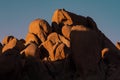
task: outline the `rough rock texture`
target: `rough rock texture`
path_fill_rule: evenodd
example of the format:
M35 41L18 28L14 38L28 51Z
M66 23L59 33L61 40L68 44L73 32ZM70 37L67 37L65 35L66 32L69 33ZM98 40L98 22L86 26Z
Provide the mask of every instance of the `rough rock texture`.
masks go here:
M13 39L8 42L8 43L4 45L2 49L2 53L3 53L9 49L15 48L16 50L20 51L24 49L25 48L24 43L24 41L23 40L19 40L15 38L13 38Z
M3 39L2 44L0 42L0 80L9 80L7 79L14 80L120 80L120 43L118 42L115 47L115 45L98 29L97 25L94 20L90 17L81 16L71 12L67 11L64 9L57 9L54 13L52 17L52 25L50 26L46 20L42 19L39 18L32 21L29 26L28 31L28 32L25 39L21 39L19 40L13 36L8 36Z
M5 45L11 40L15 37L13 36L8 36L4 37L4 39L2 40L2 44Z
M17 39L15 38L11 40L3 47L2 52L3 53L9 49L11 49L15 47L17 42Z
M116 46L120 51L120 42L118 42L117 41Z
M44 49L44 51L47 50L45 54L47 54L49 55L45 57L50 57L48 58L52 61L55 61L60 59L64 59L66 55L66 53L64 49L65 47L67 50L67 46L70 46L68 43L68 45L67 45L66 40L67 39L65 39L61 36L58 34L54 32L55 33L51 33L48 37L46 41L41 44L40 48L41 52L40 50L41 53ZM41 56L44 55L42 52ZM67 42L69 43L69 41ZM65 42L66 44L64 44Z
M35 57L39 57L39 55L37 51L38 48L36 43L33 42L29 43L27 46L26 44L26 48L20 52L22 53L20 54L26 54L24 55L28 57L29 56Z
M40 43L40 40L37 35L36 35L32 33L27 33L25 40L27 42L25 43L26 45L30 43L30 42L34 42L38 45L40 45L41 41Z
M48 34L51 33L51 28L47 21L46 21L42 19L37 19L33 21L32 21L29 26L29 31L28 32L35 34L36 34L41 41L42 42L44 42L47 38Z

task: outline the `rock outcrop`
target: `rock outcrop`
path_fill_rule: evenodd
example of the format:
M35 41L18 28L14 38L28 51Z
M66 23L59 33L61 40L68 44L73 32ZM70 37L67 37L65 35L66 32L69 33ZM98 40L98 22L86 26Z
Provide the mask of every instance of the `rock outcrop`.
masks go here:
M120 42L118 42L117 41L116 46L120 51Z
M2 44L0 42L0 80L14 79L17 80L119 80L120 78L119 76L120 72L120 44L118 41L116 45L116 46L101 32L97 26L96 22L90 17L80 16L82 15L77 15L74 13L67 11L64 9L57 9L54 13L52 17L52 25L50 26L48 22L46 20L42 19L39 18L32 21L29 26L28 31L28 32L25 39L21 39L19 40L13 36L8 36L3 39Z

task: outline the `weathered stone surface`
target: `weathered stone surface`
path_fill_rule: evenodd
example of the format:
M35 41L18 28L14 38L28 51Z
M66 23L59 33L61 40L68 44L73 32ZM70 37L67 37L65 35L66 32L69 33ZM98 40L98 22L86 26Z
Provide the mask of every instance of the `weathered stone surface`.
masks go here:
M69 49L70 47L70 40L66 39L64 36L60 35L59 34L59 38L61 42L65 44Z
M40 47L42 47L42 49L41 50L43 49L44 51L47 50L48 53L44 53L49 55L49 58L51 61L56 61L56 60L63 59L65 58L66 53L64 49L66 47L67 48L67 46L69 46L70 47L70 44L69 45L66 45L67 43L66 43L65 38L54 32L54 33L52 33L48 36L47 40L45 42L42 43ZM64 44L65 42L66 44ZM69 41L68 42L69 42ZM63 42L64 42L64 43ZM40 52L41 52L41 51ZM59 55L59 56L58 56Z
M25 48L24 41L25 40L19 40L15 38L13 38L13 39L9 41L6 45L4 45L2 49L2 53L3 53L9 49L15 48L17 51L20 51L24 49Z
M15 38L13 38L13 39L8 42L10 43L8 43L3 47L2 52L3 53L9 49L11 49L15 47L17 43L17 39Z
M70 40L70 38L71 26L68 26L66 25L62 27L62 32L63 36L69 40Z
M29 43L27 46L26 44L26 48L22 51L21 50L21 54L25 54L26 57L30 57L28 56L33 57L39 58L37 57L39 57L39 53L37 51L38 47L37 44L36 44L33 42Z
M8 43L10 42L8 41L10 41L15 37L13 36L8 36L4 37L4 39L2 40L2 44L5 45Z
M87 26L87 21L86 17L85 17L78 15L75 14L67 11L64 9L59 9L55 11L52 18L52 26L54 30L55 31L59 33L61 33L61 30L64 25L66 26L67 25L72 25L73 26L78 25L82 25Z
M37 35L36 35L32 33L27 33L25 40L27 42L25 43L26 45L30 43L30 42L34 42L38 45L40 45L41 41L40 43L40 40Z
M30 23L29 28L29 32L37 35L38 37L41 41L42 42L44 42L47 38L47 37L51 32L51 28L47 21L46 21L42 19L36 19Z
M116 46L120 51L120 42L118 42L117 41Z

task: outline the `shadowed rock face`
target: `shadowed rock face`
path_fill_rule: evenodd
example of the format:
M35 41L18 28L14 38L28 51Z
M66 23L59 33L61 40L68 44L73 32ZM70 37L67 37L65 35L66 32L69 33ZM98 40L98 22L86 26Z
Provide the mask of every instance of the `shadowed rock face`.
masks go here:
M1 43L0 44L0 54L2 54L2 47L3 47Z
M42 19L39 18L32 21L29 26L28 31L28 32L25 39L21 39L19 40L13 36L8 36L3 39L2 44L0 42L0 80L8 80L6 79L15 80L120 80L120 45L119 41L116 46L98 29L97 25L94 20L90 17L81 16L71 12L67 11L64 9L57 9L54 13L52 17L52 25L50 26L46 20Z
M82 75L82 77L86 79L86 76L92 76L96 77L96 80L100 80L99 78L101 77L99 69L99 62L101 58L101 53L102 47L101 42L97 35L96 35L94 31L79 31L73 30L71 33L71 49L73 60L75 64L77 73L80 75ZM92 46L89 46L90 45Z

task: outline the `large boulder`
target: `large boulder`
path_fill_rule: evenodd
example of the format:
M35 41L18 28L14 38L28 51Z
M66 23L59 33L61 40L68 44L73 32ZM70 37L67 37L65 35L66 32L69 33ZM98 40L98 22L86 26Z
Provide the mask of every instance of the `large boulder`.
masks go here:
M42 42L44 42L47 38L47 37L51 32L51 28L47 21L46 21L42 19L35 19L35 20L31 22L29 26L29 31L28 29L29 33L31 33L36 34L41 41Z
M105 73L101 73L99 66L99 63L101 59L101 53L102 47L101 43L102 43L100 38L99 37L96 33L95 31L85 31L77 30L73 30L71 33L70 37L71 41L70 40L71 46L71 48L72 58L75 64L76 69L76 73L82 78L88 80L102 80L103 76L104 75L100 75L103 74Z

